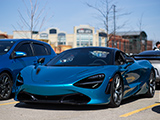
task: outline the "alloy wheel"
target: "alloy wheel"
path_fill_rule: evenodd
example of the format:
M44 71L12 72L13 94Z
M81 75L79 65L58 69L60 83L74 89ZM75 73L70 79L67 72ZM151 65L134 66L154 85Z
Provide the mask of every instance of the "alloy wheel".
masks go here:
M149 91L152 96L154 95L155 91L156 85L154 77L154 73L152 71L151 73L149 83Z
M111 86L111 97L109 105L111 107L119 107L123 98L123 86L121 78L119 74L116 74L113 78L113 80Z
M115 104L119 105L121 103L122 99L122 87L121 80L118 74L115 79L114 86L114 93L113 97Z
M0 99L8 99L10 96L12 88L10 87L12 87L12 83L10 77L7 73L2 73L0 76Z

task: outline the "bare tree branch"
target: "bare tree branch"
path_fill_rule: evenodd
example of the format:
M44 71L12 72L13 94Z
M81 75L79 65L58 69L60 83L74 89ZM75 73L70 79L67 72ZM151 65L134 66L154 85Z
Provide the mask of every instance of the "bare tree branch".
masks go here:
M48 16L47 18L48 12L45 13L45 8L46 10L47 1L46 3L40 10L39 7L40 9L39 5L38 0L28 0L30 5L30 8L27 4L25 0L22 0L23 3L25 7L26 11L26 14L28 15L22 14L22 11L18 10L19 15L20 17L20 21L22 22L18 23L17 24L22 31L30 31L31 35L30 39L31 38L33 37L32 33L33 35L33 31L37 30L38 27L38 32L40 31L48 19L49 22L49 20L54 16L52 15L49 19L48 18ZM27 19L25 18L28 17ZM15 30L15 25L14 28Z
M129 13L122 13L117 15L117 11L118 12L120 11L115 10L115 5L116 7L114 0L102 0L98 1L100 3L98 4L96 3L95 5L91 5L91 4L87 2L85 3L88 7L92 8L97 11L100 15L102 17L98 17L103 24L105 29L107 32L107 34L115 32L114 33L115 35L116 29L119 29L125 26L126 24L126 22L124 22L121 26L117 26L117 22L116 21L118 17L122 17L123 16L131 14ZM108 35L108 41L110 40L111 36ZM112 29L112 25L114 24L114 29ZM114 21L114 23L111 22Z
M140 31L142 31L142 29L144 29L143 19L142 21L144 13L142 13L140 19L138 20L138 24L137 25Z

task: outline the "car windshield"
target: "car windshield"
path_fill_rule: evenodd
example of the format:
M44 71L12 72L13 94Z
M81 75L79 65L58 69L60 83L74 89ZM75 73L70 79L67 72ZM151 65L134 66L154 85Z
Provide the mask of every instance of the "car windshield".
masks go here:
M109 65L111 62L111 50L107 49L103 50L99 49L71 49L73 50L66 51L60 54L50 61L47 65L48 66L94 66Z
M13 45L15 42L13 41L0 41L0 55L3 55L7 53Z

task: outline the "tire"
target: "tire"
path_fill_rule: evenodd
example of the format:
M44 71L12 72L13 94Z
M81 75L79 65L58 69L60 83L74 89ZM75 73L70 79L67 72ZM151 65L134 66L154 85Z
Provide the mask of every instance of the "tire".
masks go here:
M147 97L153 98L152 97L154 96L156 87L156 84L155 79L156 81L155 75L152 69L150 75L150 76L148 84L148 90L146 94L144 95Z
M109 105L111 107L119 107L123 98L123 86L121 78L119 74L116 74L113 78L113 80L111 86L111 92L110 90L111 94L111 97Z
M0 100L2 100L9 99L11 95L12 91L12 81L10 75L6 73L1 73L0 76Z

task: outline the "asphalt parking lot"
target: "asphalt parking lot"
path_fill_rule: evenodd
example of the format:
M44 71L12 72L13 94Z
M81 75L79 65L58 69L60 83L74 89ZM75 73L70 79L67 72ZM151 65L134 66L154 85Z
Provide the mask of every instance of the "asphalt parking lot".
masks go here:
M125 120L123 119L130 120L159 120L160 118L160 90L156 90L156 92L154 98L145 98L141 96L135 96L127 99L123 101L120 107L116 108L111 108L106 105L85 105L81 106L75 105L70 105L42 104L31 104L29 105L24 103L20 103L13 100L14 99L0 101L0 120L18 120L16 119L23 120L112 120Z

